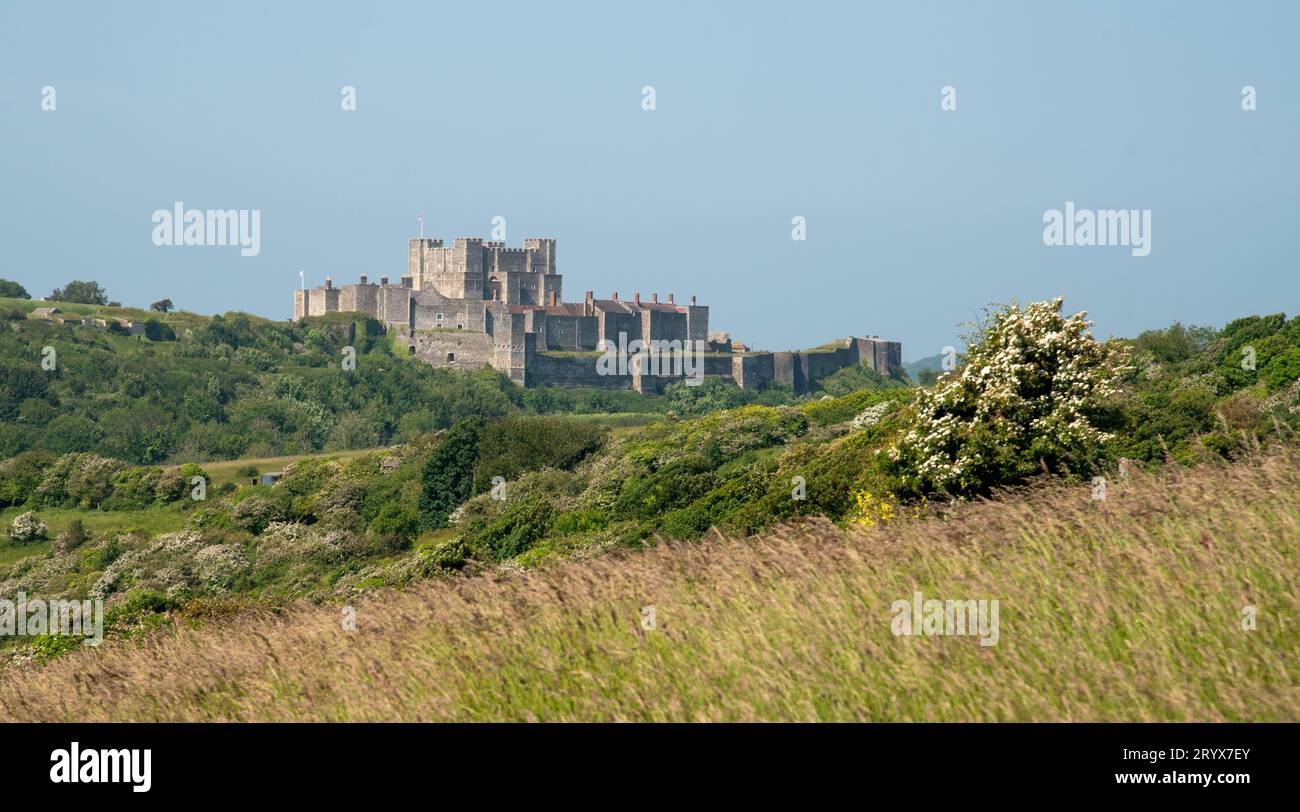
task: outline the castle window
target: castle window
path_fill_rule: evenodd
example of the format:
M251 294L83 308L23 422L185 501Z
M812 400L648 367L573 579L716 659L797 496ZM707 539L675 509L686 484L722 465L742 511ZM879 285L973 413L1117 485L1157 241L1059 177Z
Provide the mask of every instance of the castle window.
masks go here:
M415 345L408 345L408 355L416 355L416 349Z
M447 362L454 362L455 356L453 352L448 352L446 358Z
M444 322L444 314L438 313L436 316L436 323L441 324Z

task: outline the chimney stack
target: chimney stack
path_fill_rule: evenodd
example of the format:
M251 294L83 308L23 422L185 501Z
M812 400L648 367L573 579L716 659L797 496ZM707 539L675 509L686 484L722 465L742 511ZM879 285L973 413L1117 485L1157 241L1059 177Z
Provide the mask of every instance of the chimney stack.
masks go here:
M668 297L668 302L670 305L675 304L674 298L674 294L669 292Z
M617 291L613 291L611 295L611 299L614 301L618 301L619 297Z
M387 276L380 276L380 284L386 286L389 284L389 280Z
M692 294L690 301L691 305L694 306L696 305L696 296Z
M634 301L635 305L639 306L641 304L639 292L634 292Z
M329 276L325 276L325 286L327 289L332 288L332 278Z
M652 294L652 302L656 304L660 303L659 302L659 296L657 292Z
M359 277L359 284L363 285L367 284L367 275L361 274Z

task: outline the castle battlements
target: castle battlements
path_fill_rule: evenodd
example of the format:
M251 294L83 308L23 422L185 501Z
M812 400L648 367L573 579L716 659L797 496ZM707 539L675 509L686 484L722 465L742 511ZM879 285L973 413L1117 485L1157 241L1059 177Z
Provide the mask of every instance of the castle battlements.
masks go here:
M613 376L599 374L594 358L604 346L624 346L633 341L664 346L704 348L704 374L729 379L743 387L759 389L776 380L804 393L813 381L843 367L864 363L882 374L901 366L901 344L870 338L842 338L833 349L811 352L743 353L725 333L709 334L709 307L698 304L694 294L684 306L670 292L664 301L657 292L620 300L618 291L603 300L586 291L582 302L563 302L562 277L557 270L555 238L525 238L521 248L473 237L455 237L450 246L435 238L409 239L407 272L395 285L384 275L375 284L363 273L357 283L335 287L329 276L323 285L294 292L294 320L335 312L355 312L374 318L405 339L409 353L435 366L470 369L490 365L522 385L628 388L653 392L682 375L640 374Z

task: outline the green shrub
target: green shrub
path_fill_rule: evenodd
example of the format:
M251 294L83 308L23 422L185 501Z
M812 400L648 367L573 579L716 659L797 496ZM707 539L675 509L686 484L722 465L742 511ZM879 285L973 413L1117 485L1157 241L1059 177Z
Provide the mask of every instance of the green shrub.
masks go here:
M690 385L685 381L677 381L664 386L663 395L672 410L678 414L685 416L695 416L726 409L732 409L752 403L758 398L758 393L715 378L707 378L697 385Z
M78 650L83 647L86 638L73 634L47 634L29 637L23 649L37 662L46 662L68 652Z
M886 401L902 402L910 399L912 395L911 391L901 388L888 388L886 389L862 389L843 396L827 399L820 399L803 404L798 407L812 425L833 425L848 422L871 406Z
M285 520L287 518L285 509L277 502L263 495L253 494L243 499L234 506L231 516L235 524L253 534L258 534L272 522Z
M103 507L108 510L123 510L144 508L152 504L157 500L163 473L160 468L134 468L118 472L113 478L111 495L104 500Z
M580 509L561 514L555 518L552 528L552 532L557 535L589 532L603 529L610 524L610 516L604 511L596 509Z
M507 480L514 480L523 472L551 468L568 470L600 448L608 432L604 426L561 418L541 417L509 417L493 421L485 426L478 441L474 492L483 492L489 488L494 477L500 476Z
M125 596L121 603L113 607L125 615L155 614L179 608L180 603L155 590L141 589L132 589Z
M79 519L72 519L65 529L56 536L53 547L58 553L67 553L80 547L89 539L89 535L85 530L83 522Z
M900 369L887 376L875 371L866 361L858 364L840 369L814 384L814 392L822 392L834 396L841 396L862 390L872 390L892 388L907 388L909 383L904 372Z
M0 465L0 506L21 505L27 503L44 477L47 469L56 459L56 455L44 450L23 451Z
M697 454L684 458L675 460L654 471L630 478L625 482L614 507L614 514L621 518L651 518L691 503L717 485L714 462L704 455Z
M420 568L421 574L427 577L444 571L457 570L463 568L469 557L469 550L461 536L450 539L427 547L420 549Z
M390 503L383 506L370 525L370 530L377 535L392 540L402 546L407 546L420 530L420 514L415 510L399 503Z
M125 547L118 538L114 537L107 540L99 550L94 551L92 559L94 569L105 570L126 551Z
M1270 390L1277 390L1295 383L1300 377L1300 347L1290 347L1275 355L1268 361L1266 366L1260 371L1260 377Z
M473 494L475 466L478 460L478 443L485 426L484 419L475 417L459 421L446 435L425 464L421 477L421 493L419 506L424 530L446 526L450 513Z
M149 319L145 322L144 329L144 334L147 339L154 342L169 341L175 341L177 337L175 332L172 327L155 319Z
M516 556L528 549L550 531L554 510L550 503L542 497L526 500L521 500L512 505L495 521L482 531L466 540L470 549L486 553L486 557L499 561Z

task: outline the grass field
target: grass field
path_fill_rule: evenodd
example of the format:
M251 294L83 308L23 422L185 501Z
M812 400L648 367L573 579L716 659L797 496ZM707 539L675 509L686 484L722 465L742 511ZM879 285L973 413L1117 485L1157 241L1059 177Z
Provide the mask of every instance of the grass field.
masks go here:
M590 423L608 426L611 430L611 437L617 439L633 433L644 426L666 419L664 414L652 412L612 412L610 413L599 413L559 415L565 419L580 423Z
M1106 500L1094 501L1087 487L1058 487L958 507L951 516L848 532L825 523L787 527L751 540L715 538L554 565L538 571L435 580L403 591L380 592L358 605L356 630L344 630L339 607L302 607L283 615L246 615L228 625L177 631L76 652L42 665L16 666L0 684L0 718L19 720L1203 720L1300 720L1300 457L1272 456L1230 466L1140 474L1110 486ZM895 636L893 602L910 601L917 590L928 599L1000 601L998 643L984 647L971 636Z
M141 322L152 318L168 324L179 332L209 321L210 317L183 311L174 311L170 313L162 313L134 307L114 307L33 299L0 298L0 308L19 310L29 315L37 308L57 307L64 316L75 318L91 316L128 318L134 321Z
M336 458L344 462L382 449L359 449L270 457L248 458L226 461L199 463L200 467L210 476L209 488L216 488L229 482L241 485L251 484L244 478L236 473L240 469L250 465L256 467L259 473L280 472L291 463L306 459L319 459Z
M53 508L36 511L38 518L48 525L50 539L56 537L73 519L80 519L88 533L111 535L141 531L151 536L180 530L185 524L189 516L178 507L172 506L126 511L105 511ZM46 555L50 549L50 542L28 543L16 543L0 535L0 565L35 555ZM0 528L6 528L16 516L27 511L25 507L10 507L0 511Z

